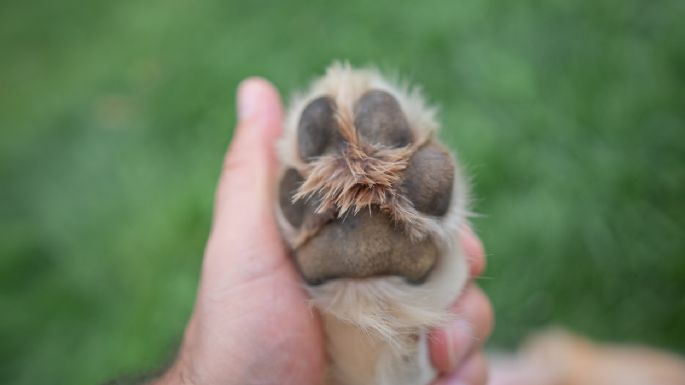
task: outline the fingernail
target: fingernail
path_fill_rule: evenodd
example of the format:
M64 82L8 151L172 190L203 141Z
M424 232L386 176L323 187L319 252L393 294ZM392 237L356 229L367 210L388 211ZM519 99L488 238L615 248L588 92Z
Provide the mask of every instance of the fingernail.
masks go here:
M451 370L456 370L460 365L471 347L473 339L473 330L470 324L464 320L458 320L446 330L446 334L448 342L448 358Z
M261 93L260 88L261 79L252 77L244 80L239 85L237 93L237 105L238 119L242 121L253 117L256 115L260 105L260 97Z

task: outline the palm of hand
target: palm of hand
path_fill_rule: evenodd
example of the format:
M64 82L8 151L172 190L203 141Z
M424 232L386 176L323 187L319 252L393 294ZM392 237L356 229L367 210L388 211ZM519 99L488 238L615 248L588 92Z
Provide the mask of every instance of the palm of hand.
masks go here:
M194 344L196 362L191 367L204 367L192 377L205 377L208 383L213 383L212 379L235 379L235 383L273 383L318 385L323 377L324 353L322 330L318 316L309 306L307 297L282 245L273 221L268 220L246 225L260 230L251 232L259 237L251 244L241 243L241 251L224 244L225 238L219 240L219 234L210 240L206 253L201 287L195 314L187 332L185 344ZM262 261L237 267L235 261L244 259ZM215 242L222 243L215 248Z

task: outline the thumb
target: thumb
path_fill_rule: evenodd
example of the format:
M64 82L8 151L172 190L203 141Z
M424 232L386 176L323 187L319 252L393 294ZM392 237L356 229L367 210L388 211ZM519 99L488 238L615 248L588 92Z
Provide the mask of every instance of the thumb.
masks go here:
M259 78L250 78L242 81L237 93L239 122L225 159L215 199L214 217L211 235L207 246L203 270L211 275L219 274L222 279L232 279L225 274L240 272L240 278L250 279L250 270L255 274L259 274L282 262L285 255L273 214L273 185L277 168L277 162L275 154L275 142L281 132L282 120L282 111L280 98L275 88L266 80Z

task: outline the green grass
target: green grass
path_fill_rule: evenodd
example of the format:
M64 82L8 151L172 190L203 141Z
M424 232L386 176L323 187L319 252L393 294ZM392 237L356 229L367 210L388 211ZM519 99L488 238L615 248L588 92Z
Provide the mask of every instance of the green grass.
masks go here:
M351 1L327 3L264 1L86 1L8 0L0 4L0 235L0 384L93 384L121 374L151 369L171 353L191 310L201 256L209 225L214 186L234 122L234 88L243 77L256 74L269 78L286 94L306 84L335 58L395 70L422 85L432 100L442 106L443 136L459 153L473 179L477 229L486 244L490 268L481 282L494 301L499 323L490 344L511 347L530 330L557 323L599 339L642 342L685 353L685 27L685 1L423 1L419 2Z

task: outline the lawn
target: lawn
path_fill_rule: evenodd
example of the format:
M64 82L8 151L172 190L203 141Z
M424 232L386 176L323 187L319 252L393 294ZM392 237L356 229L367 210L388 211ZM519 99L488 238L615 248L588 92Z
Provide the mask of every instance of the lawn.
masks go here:
M235 120L234 91L241 78L257 74L271 79L286 96L305 85L334 59L346 59L356 65L374 64L421 85L432 101L441 106L442 137L457 151L473 181L475 227L487 247L489 268L480 282L492 299L499 321L490 346L512 347L529 332L547 325L562 325L601 340L640 342L685 353L685 1L589 1L366 1L325 2L148 0L90 1L7 0L0 5L0 256L0 384L94 384L119 375L149 370L171 355L191 310L203 248L209 227L214 187Z

